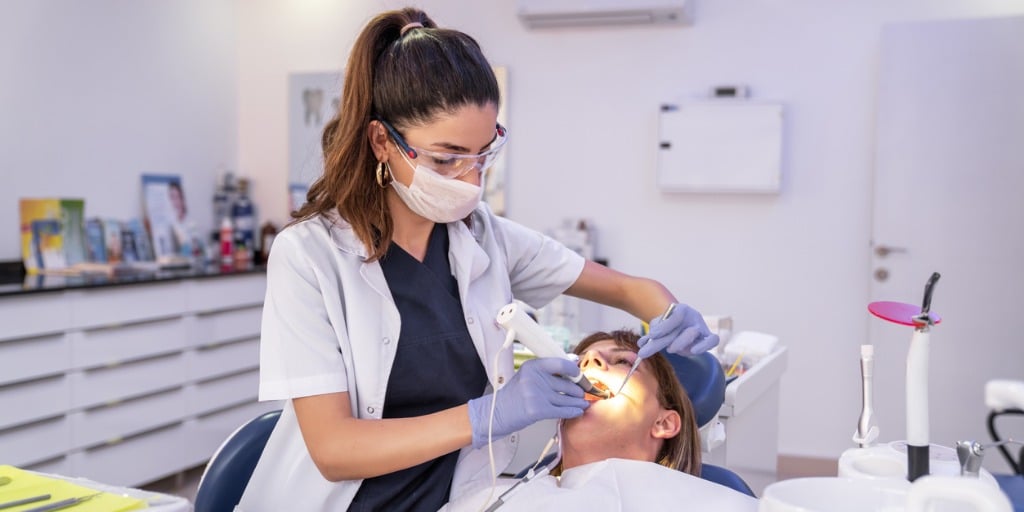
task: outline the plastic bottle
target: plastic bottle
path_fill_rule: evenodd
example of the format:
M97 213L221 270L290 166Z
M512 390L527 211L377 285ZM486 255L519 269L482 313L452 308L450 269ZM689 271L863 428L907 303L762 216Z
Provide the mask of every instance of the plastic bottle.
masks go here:
M219 238L220 246L220 260L222 268L228 268L233 267L234 255L234 237L232 223L230 217L224 216L221 222Z
M227 170L223 170L217 185L213 200L214 206L214 219L221 219L231 215L232 204L234 191L234 180L233 173Z
M231 214L232 219L236 232L236 236L240 241L241 246L251 249L255 247L255 232L257 225L254 205L248 197L249 180L243 178L238 180L238 195L232 207Z

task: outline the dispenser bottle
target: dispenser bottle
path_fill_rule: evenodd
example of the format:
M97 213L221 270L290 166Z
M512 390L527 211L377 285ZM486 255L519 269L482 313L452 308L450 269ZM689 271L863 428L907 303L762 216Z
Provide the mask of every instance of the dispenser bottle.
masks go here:
M234 258L234 236L232 223L230 218L226 216L222 218L219 234L220 252L220 261L222 269L232 267Z

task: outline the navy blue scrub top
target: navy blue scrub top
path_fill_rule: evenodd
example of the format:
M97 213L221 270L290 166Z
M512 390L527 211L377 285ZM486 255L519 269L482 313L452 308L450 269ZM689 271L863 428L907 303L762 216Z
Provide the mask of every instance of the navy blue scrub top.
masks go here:
M421 416L457 406L482 395L487 383L485 368L480 360L468 331L459 296L457 280L451 274L448 257L449 241L445 224L436 224L431 232L425 257L422 263L395 244L391 244L380 264L401 318L400 335L385 398L383 418L396 418ZM447 502L459 452L456 451L407 469L364 480L349 508L350 511L435 511Z

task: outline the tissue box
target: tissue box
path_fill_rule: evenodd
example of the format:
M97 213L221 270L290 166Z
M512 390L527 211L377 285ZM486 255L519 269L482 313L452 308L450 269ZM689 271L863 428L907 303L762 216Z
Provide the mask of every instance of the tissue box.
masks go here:
M725 363L730 363L740 358L743 366L747 368L754 366L762 359L776 351L779 344L778 336L750 331L743 331L732 336L728 344L723 346L721 360Z

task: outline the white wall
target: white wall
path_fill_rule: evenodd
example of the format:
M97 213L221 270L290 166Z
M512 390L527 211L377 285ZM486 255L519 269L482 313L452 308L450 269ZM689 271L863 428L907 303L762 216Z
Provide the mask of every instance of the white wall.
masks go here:
M215 170L220 165L234 166L237 162L236 12L230 1L186 0L6 0L0 4L0 260L20 260L18 197L85 197L87 215L125 219L141 216L141 173L169 173L182 175L190 214L199 226L210 226Z
M547 230L569 215L590 217L600 232L600 251L616 269L661 279L682 299L709 313L733 314L737 329L776 333L791 348L790 368L782 383L780 449L784 454L833 458L850 445L860 405L858 347L866 338L875 83L881 26L887 22L942 18L989 16L1024 12L1024 3L1007 0L870 0L858 2L823 2L816 0L698 0L694 26L528 31L515 19L515 0L469 3L456 0L416 1L440 24L462 29L478 39L493 64L509 68L509 217L537 229ZM285 98L288 72L340 70L357 31L378 10L404 5L399 2L353 2L247 0L240 10L239 166L259 183L258 203L285 221L287 150ZM678 195L661 193L655 186L656 113L659 104L701 94L714 84L748 84L757 99L783 101L787 110L783 193L776 196ZM636 324L626 315L606 314L603 321L610 327Z
M600 231L600 252L616 269L661 279L683 300L706 312L733 314L739 329L776 333L791 349L790 368L782 383L780 450L785 454L833 457L849 445L859 407L856 349L866 336L874 93L880 26L891 21L1024 13L1024 4L1014 0L866 0L859 2L823 2L816 0L698 0L694 26L528 31L515 19L515 1L420 0L437 22L467 31L478 39L493 63L509 71L509 213L511 218L543 231L568 216L587 216ZM216 170L222 163L255 179L254 195L264 217L285 222L287 170L286 92L288 72L340 69L357 31L378 10L403 5L399 2L236 0L8 0L0 5L0 234L0 259L18 259L17 197L28 196L85 196L88 214L126 218L139 214L139 174L150 172L182 173L191 210L200 226L211 224L210 202ZM682 99L723 83L749 84L756 98L781 101L787 107L784 190L778 196L674 195L661 193L654 187L657 107L661 103ZM625 315L605 314L607 326L636 325Z

